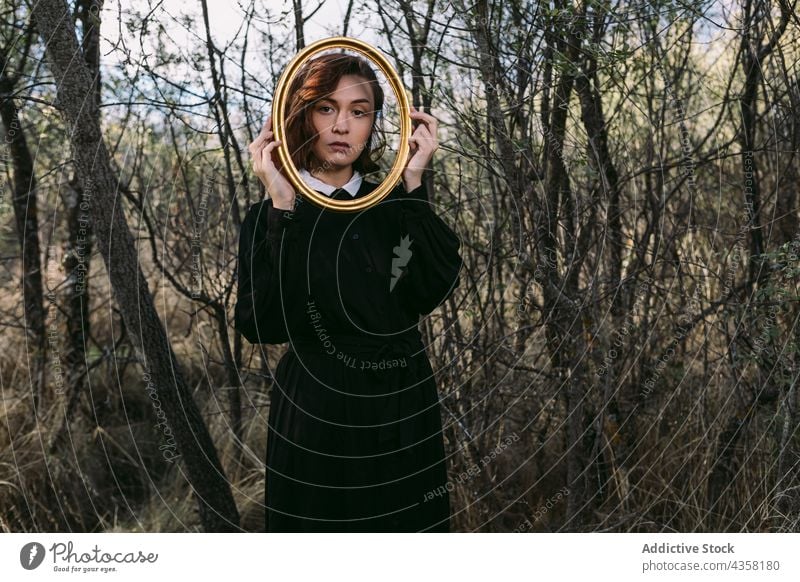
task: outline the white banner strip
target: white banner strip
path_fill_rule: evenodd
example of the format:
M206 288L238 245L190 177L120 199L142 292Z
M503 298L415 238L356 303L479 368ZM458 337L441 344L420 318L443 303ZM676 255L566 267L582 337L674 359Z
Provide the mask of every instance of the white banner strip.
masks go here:
M698 580L775 582L800 580L798 552L800 534L512 534L109 534L7 534L0 536L2 580L108 580L113 582L173 579L172 576L198 576L203 580L233 580L242 579L342 582L426 582L432 579L489 582L513 576L518 580L552 580L581 575L584 580Z

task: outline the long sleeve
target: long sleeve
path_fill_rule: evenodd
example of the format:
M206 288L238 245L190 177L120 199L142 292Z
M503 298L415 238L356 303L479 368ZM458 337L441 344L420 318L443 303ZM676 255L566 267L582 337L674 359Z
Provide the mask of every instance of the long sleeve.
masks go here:
M457 235L434 211L429 203L427 189L424 183L409 193L400 185L401 211L401 223L402 231L408 234L408 240L395 247L395 253L400 264L405 263L405 270L398 282L398 287L406 304L420 315L425 315L431 312L448 298L459 285L459 275L463 261L459 253L461 243Z
M277 270L280 264L285 269L292 242L293 212L273 208L271 199L252 205L246 215L240 231L238 258L238 287L233 326L251 343L261 343L276 344L288 341L285 312L282 305L280 284L282 278Z

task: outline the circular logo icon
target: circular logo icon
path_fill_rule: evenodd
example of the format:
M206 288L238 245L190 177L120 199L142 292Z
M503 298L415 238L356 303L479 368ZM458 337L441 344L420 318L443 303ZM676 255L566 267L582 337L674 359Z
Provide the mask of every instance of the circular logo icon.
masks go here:
M30 542L23 546L20 552L20 562L23 568L27 570L32 570L38 567L44 559L45 555L45 549L43 545L37 542Z

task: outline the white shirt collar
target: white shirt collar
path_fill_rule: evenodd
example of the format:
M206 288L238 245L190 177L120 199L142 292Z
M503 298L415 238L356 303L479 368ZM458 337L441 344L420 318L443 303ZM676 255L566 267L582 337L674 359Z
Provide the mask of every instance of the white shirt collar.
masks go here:
M307 169L303 168L298 171L300 176L310 188L320 191L329 196L334 192L337 188L314 177ZM352 178L342 188L346 190L351 196L355 197L359 191L362 183L362 175L354 169Z

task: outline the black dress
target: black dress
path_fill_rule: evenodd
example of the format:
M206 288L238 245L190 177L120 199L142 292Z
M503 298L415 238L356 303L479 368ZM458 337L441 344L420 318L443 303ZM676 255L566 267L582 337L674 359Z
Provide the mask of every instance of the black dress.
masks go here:
M243 222L240 236L235 326L250 343L291 344L277 366L270 398L266 463L266 531L329 531L394 532L449 531L449 501L439 401L435 380L418 329L419 316L429 314L457 288L462 261L458 236L432 211L424 184L408 193L401 182L378 204L364 211L343 213L322 209L298 196L294 211L275 210L270 199L252 205ZM363 179L357 197L368 195L378 185Z

